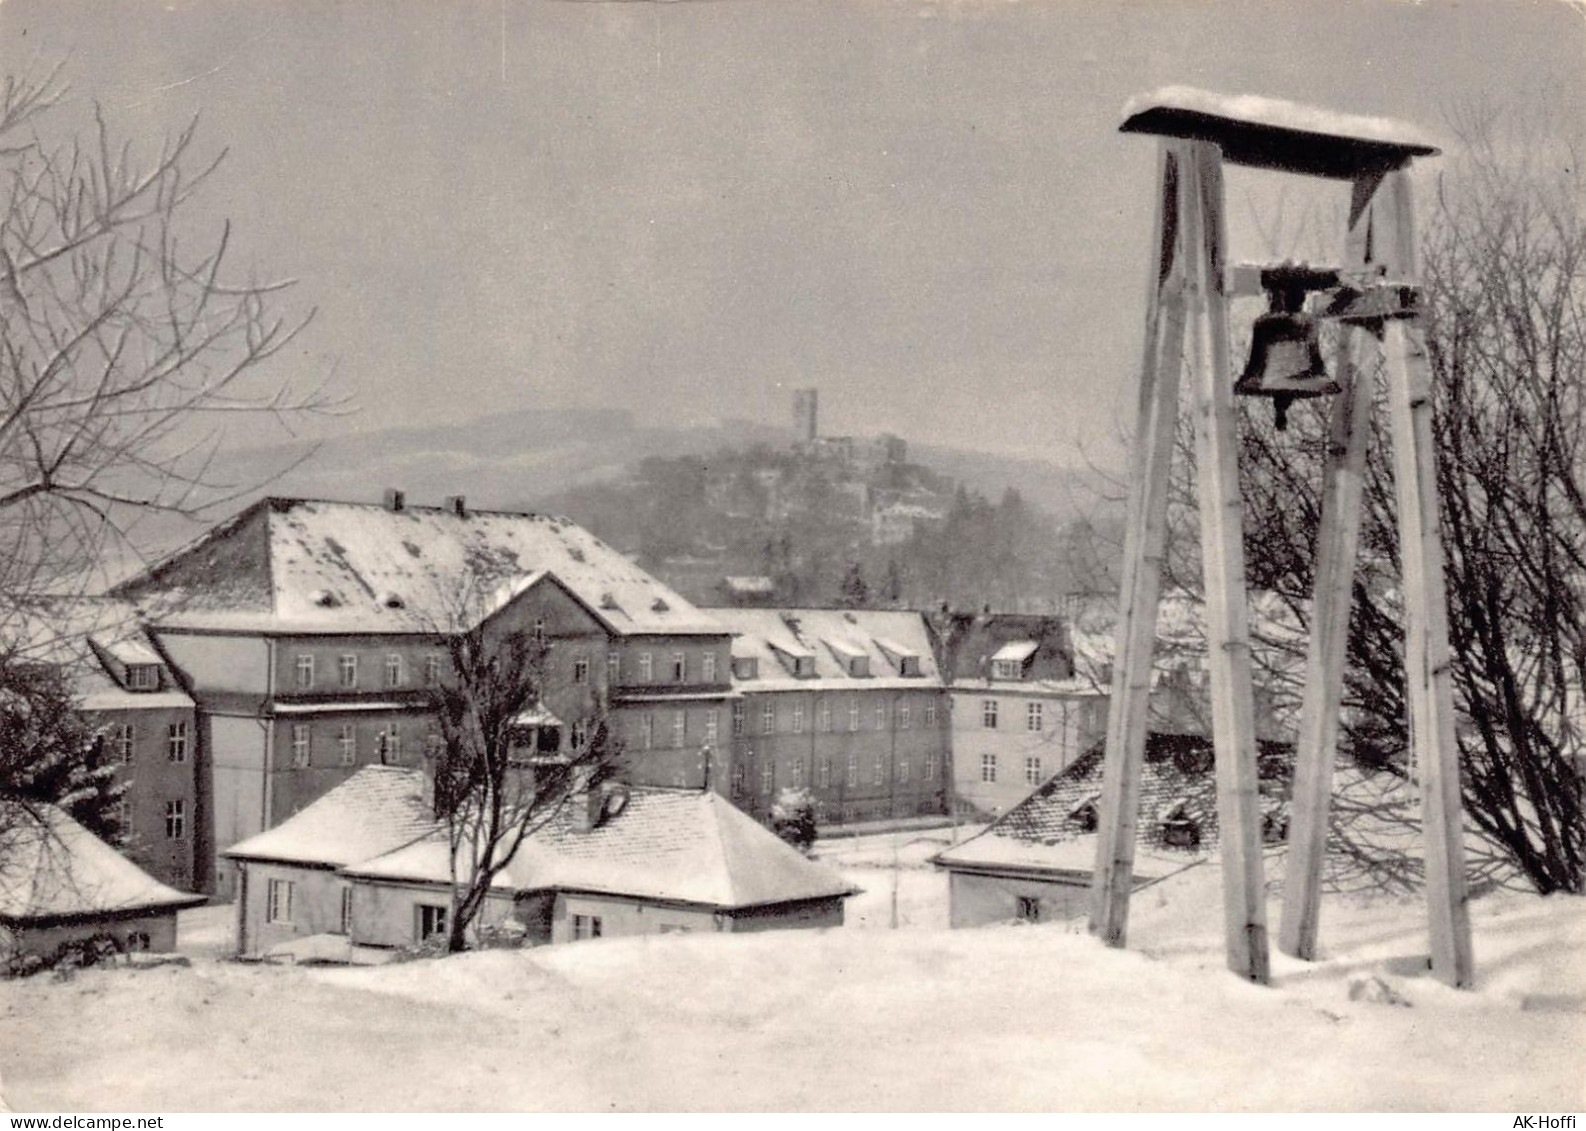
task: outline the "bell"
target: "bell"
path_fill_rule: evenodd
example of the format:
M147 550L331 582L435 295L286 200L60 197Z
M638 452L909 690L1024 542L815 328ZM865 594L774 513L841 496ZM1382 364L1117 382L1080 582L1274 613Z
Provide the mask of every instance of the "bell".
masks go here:
M1279 285L1269 288L1270 310L1256 319L1253 329L1250 359L1234 390L1239 395L1273 398L1278 431L1286 430L1288 406L1295 400L1339 393L1341 388L1327 374L1319 347L1317 321L1301 312L1306 288L1302 285Z

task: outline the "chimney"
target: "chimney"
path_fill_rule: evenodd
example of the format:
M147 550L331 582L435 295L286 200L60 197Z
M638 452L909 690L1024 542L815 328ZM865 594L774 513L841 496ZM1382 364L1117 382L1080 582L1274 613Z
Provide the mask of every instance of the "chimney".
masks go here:
M405 504L405 493L399 489L387 488L384 492L384 506L388 511L397 512L403 512Z
M466 497L462 495L455 495L446 497L446 507L458 517L463 518L467 517Z
M599 826L605 804L605 792L602 786L596 785L575 794L571 799L573 810L573 827L577 833L589 833Z

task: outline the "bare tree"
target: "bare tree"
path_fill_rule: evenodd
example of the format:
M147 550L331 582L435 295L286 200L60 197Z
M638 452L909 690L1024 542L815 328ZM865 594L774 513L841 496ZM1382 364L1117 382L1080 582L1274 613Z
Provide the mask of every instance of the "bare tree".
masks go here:
M1439 182L1422 245L1426 338L1433 376L1437 470L1441 498L1463 798L1468 818L1540 892L1582 891L1586 873L1586 826L1582 814L1582 693L1586 675L1586 230L1576 156L1551 137L1521 135L1490 112L1464 113L1453 123L1463 145ZM1409 766L1397 533L1390 444L1378 411L1366 470L1359 565L1354 578L1343 723L1344 747L1372 767L1413 777ZM1277 594L1297 622L1308 623L1326 436L1321 412L1300 412L1287 433L1277 434L1262 406L1243 417L1241 463L1249 583ZM1171 561L1172 583L1194 589L1199 583L1190 522L1180 522ZM1189 519L1193 446L1180 443L1178 514ZM1266 673L1269 691L1297 702L1299 666ZM1334 820L1334 843L1348 843L1349 829ZM1547 169L1520 155L1557 157Z
M433 694L439 733L426 755L433 778L435 813L447 831L453 897L447 924L447 949L453 953L467 948L469 932L484 909L496 878L513 863L526 841L546 826L577 795L597 790L621 768L623 751L603 698L579 684L571 695L547 677L548 659L556 644L511 626L506 617L491 616L512 584L493 563L480 561L462 581L452 605L451 627L436 634L450 655L451 670ZM558 699L569 718L554 717L546 700Z
M59 67L40 77L7 78L0 94L0 547L0 593L15 596L84 585L112 554L127 552L129 526L151 512L191 516L258 486L226 482L214 459L228 421L238 416L283 420L333 404L318 387L298 392L265 366L296 338L312 314L289 318L275 309L288 281L262 281L233 264L230 224L205 232L194 205L225 156L203 157L196 143L196 121L148 153L117 137L97 106L84 130L50 133L68 114Z

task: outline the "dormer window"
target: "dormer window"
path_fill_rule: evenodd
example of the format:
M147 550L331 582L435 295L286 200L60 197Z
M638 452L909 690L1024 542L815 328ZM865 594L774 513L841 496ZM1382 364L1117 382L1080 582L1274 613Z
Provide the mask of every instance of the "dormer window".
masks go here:
M1002 660L993 661L993 675L995 679L1016 680L1021 677L1021 665L1014 661Z
M848 673L851 677L861 678L870 676L869 656L856 656L849 659L847 667Z
M139 691L151 691L158 690L160 685L160 666L156 664L140 664L130 664L127 669L127 686L130 690Z
M734 679L747 680L758 678L758 659L754 657L734 657L731 662L732 674Z
M992 675L994 679L1018 681L1024 679L1030 662L1038 649L1037 643L1029 640L1005 644L991 657Z
M907 677L916 677L921 674L919 657L914 655L904 655L898 659L899 675Z
M807 678L815 675L815 665L813 656L801 655L794 658L794 675L798 678Z
M1194 848L1199 845L1201 837L1199 823L1189 815L1187 801L1181 799L1170 803L1163 809L1160 821L1160 830L1162 841L1165 845L1182 848Z

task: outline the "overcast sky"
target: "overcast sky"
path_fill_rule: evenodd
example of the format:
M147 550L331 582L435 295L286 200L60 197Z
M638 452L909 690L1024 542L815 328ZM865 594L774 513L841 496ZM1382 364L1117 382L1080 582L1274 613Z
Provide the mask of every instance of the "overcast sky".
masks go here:
M825 432L895 431L912 439L1063 458L1076 437L1106 437L1130 399L1142 317L1152 142L1114 132L1127 97L1171 82L1277 96L1407 119L1439 135L1445 106L1484 95L1586 107L1582 9L1554 0L1223 2L1093 0L935 3L912 0L687 0L673 3L561 0L146 2L3 0L0 47L7 68L66 55L75 94L99 99L122 131L154 139L201 111L203 146L231 150L211 203L235 222L239 248L270 273L296 276L319 318L283 368L307 374L329 368L362 410L331 430L450 420L537 406L628 405L673 422L737 415L784 422L792 386L819 385ZM1230 184L1236 258L1265 256L1251 233L1273 228L1270 190Z

